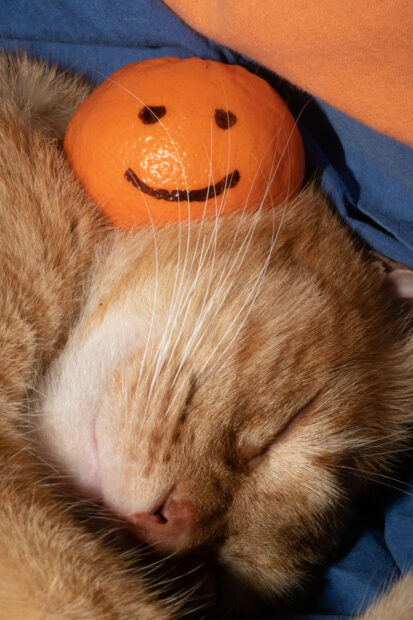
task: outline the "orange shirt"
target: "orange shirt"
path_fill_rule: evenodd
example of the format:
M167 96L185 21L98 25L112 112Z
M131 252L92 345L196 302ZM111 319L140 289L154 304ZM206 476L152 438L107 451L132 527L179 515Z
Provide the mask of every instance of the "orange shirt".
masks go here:
M210 38L256 60L303 89L369 126L381 132L413 146L413 2L409 0L165 0L166 4L196 30Z

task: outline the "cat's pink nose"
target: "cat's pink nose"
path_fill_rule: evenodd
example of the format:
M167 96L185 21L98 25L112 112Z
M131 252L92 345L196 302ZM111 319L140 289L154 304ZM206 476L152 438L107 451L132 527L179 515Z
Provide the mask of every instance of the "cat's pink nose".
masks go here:
M179 551L184 549L191 538L196 526L196 510L184 491L175 486L167 495L156 509L151 512L146 512L124 515L124 518L131 523L136 531L139 538L160 550L166 552Z

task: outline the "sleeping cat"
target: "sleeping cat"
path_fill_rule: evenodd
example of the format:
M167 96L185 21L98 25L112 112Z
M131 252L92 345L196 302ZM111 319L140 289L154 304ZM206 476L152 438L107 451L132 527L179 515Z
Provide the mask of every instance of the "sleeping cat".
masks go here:
M6 618L169 618L182 616L180 598L161 599L145 571L145 557L138 568L77 519L55 476L77 496L100 503L126 523L138 538L165 554L204 554L221 569L223 582L241 584L259 596L279 600L300 590L318 565L330 558L350 520L356 498L368 489L376 473L388 473L394 464L391 456L407 443L409 427L413 421L412 342L407 309L394 301L384 285L385 273L370 254L358 248L317 189L309 188L284 207L126 234L109 228L78 188L61 155L61 142L68 119L89 90L80 80L28 60L2 57L0 68L0 186L2 277L0 471L0 608ZM412 617L412 579L408 577L366 618Z

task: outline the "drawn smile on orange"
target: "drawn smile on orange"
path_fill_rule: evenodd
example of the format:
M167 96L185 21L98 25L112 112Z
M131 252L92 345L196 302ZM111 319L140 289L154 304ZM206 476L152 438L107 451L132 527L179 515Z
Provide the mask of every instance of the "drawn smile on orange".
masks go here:
M207 186L203 188L194 190L180 190L176 189L172 190L158 189L152 187L144 183L135 173L131 168L128 168L124 174L125 179L142 192L156 199L172 202L178 202L182 201L193 202L204 202L210 198L219 196L224 191L237 185L240 178L240 173L236 169L215 184Z

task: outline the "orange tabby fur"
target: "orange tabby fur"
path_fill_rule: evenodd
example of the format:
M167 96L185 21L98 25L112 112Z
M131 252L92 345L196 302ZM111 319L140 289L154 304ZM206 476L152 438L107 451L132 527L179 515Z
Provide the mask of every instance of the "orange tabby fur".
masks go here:
M18 430L18 422L27 412L27 391L65 340L69 326L79 307L83 284L96 242L102 236L103 226L94 208L80 192L55 144L34 127L44 125L59 101L60 120L48 123L50 136L56 129L60 134L72 111L72 107L87 91L79 81L70 81L53 71L45 72L38 63L20 62L2 57L0 67L0 150L1 268L2 288L0 325L1 343L0 491L1 503L0 534L0 607L2 617L7 619L48 618L170 618L173 614L161 608L149 591L143 578L138 581L126 572L128 564L109 552L101 542L76 524L65 503L57 498L47 480L47 473L31 453L25 433ZM52 108L40 104L51 97ZM64 107L61 96L66 98L69 107Z
M3 58L0 67L0 192L3 292L0 331L2 335L0 453L0 606L9 618L166 618L178 615L168 602L158 603L142 575L125 572L126 563L71 517L69 508L47 483L48 465L38 462L36 454L70 477L75 488L87 489L83 427L90 427L88 415L97 414L99 480L104 501L121 514L153 505L155 499L174 483L189 498L196 525L175 545L177 551L213 550L224 573L263 596L292 595L339 543L358 493L366 491L372 475L391 470L390 454L408 442L408 425L413 422L412 342L405 313L386 295L380 271L367 254L356 250L349 235L317 191L310 188L283 209L220 219L182 225L180 236L174 228L125 234L106 230L92 206L80 192L61 157L59 142L70 114L88 90L84 85L35 64ZM36 440L27 435L27 394L49 366L39 388L44 396L31 422ZM403 597L392 593L381 605L367 617L389 618ZM84 416L78 417L92 381L96 389ZM404 609L412 609L411 578L406 578ZM54 121L54 102L59 102L59 117ZM94 341L99 355L86 349ZM120 332L105 329L118 325Z

